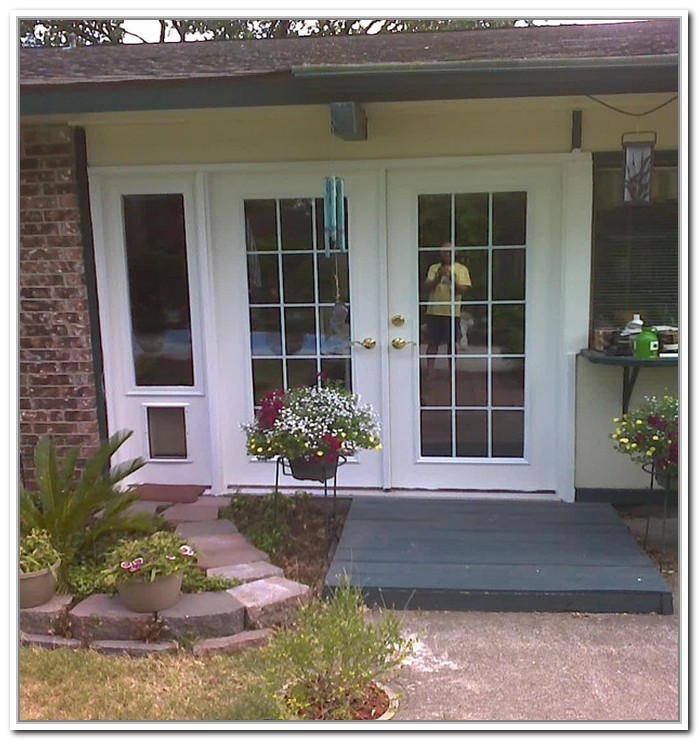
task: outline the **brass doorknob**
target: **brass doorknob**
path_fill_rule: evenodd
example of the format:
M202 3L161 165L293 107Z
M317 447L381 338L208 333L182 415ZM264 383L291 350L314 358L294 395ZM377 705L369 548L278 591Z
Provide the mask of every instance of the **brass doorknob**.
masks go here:
M416 343L412 341L408 341L401 337L397 337L392 340L392 346L396 349L400 350L406 347L406 345L415 345Z
M377 343L376 339L372 337L367 337L360 341L353 341L352 344L359 345L368 350L374 349Z
M399 326L403 326L405 322L405 317L401 314L396 314L391 317L391 323L392 325L397 327Z

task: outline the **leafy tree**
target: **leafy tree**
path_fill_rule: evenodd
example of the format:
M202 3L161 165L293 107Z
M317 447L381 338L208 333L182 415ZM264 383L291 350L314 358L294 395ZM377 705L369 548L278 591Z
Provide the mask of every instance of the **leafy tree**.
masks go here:
M271 39L305 36L340 36L385 33L481 29L530 24L528 20L502 19L380 19L370 20L348 19L201 19L160 19L159 43L172 40L189 41L197 39L218 40ZM126 39L146 41L134 32L123 27L124 19L22 19L19 24L20 44L25 47L83 45L110 43L123 43Z

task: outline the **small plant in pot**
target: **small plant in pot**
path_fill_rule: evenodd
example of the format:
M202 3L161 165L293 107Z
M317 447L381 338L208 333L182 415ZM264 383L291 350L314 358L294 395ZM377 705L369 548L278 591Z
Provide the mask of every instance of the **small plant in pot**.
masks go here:
M112 577L120 598L129 609L136 612L156 612L173 606L179 598L182 586L183 572L192 566L196 553L180 536L171 532L157 532L144 538L122 540L109 552L107 573Z
M247 453L258 458L269 460L279 457L287 459L296 478L322 481L333 477L340 457L353 455L360 449L380 450L379 424L373 408L369 405L360 403L359 397L339 383L326 380L322 373L316 386L299 386L286 391L279 389L270 392L262 399L254 422L242 426L246 434Z
M20 570L20 609L35 607L44 604L50 600L55 593L57 584L57 574L61 559L60 554L53 545L49 534L46 530L32 529L20 538L19 566Z

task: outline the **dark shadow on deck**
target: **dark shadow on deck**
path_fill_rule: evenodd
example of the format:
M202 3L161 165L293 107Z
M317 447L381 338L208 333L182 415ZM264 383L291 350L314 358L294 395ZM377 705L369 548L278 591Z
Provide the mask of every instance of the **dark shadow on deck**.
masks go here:
M367 604L399 609L562 612L673 613L672 591L609 504L514 501L470 501L435 499L365 498L354 499L325 581L325 592L333 591L347 573L354 585L362 587Z

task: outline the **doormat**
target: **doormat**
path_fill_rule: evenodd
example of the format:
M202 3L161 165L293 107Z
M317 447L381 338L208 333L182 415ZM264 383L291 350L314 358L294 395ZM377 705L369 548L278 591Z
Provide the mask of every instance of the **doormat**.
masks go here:
M152 484L147 483L134 486L134 490L142 501L172 502L177 503L191 503L196 502L198 498L209 487L200 485L180 485Z

